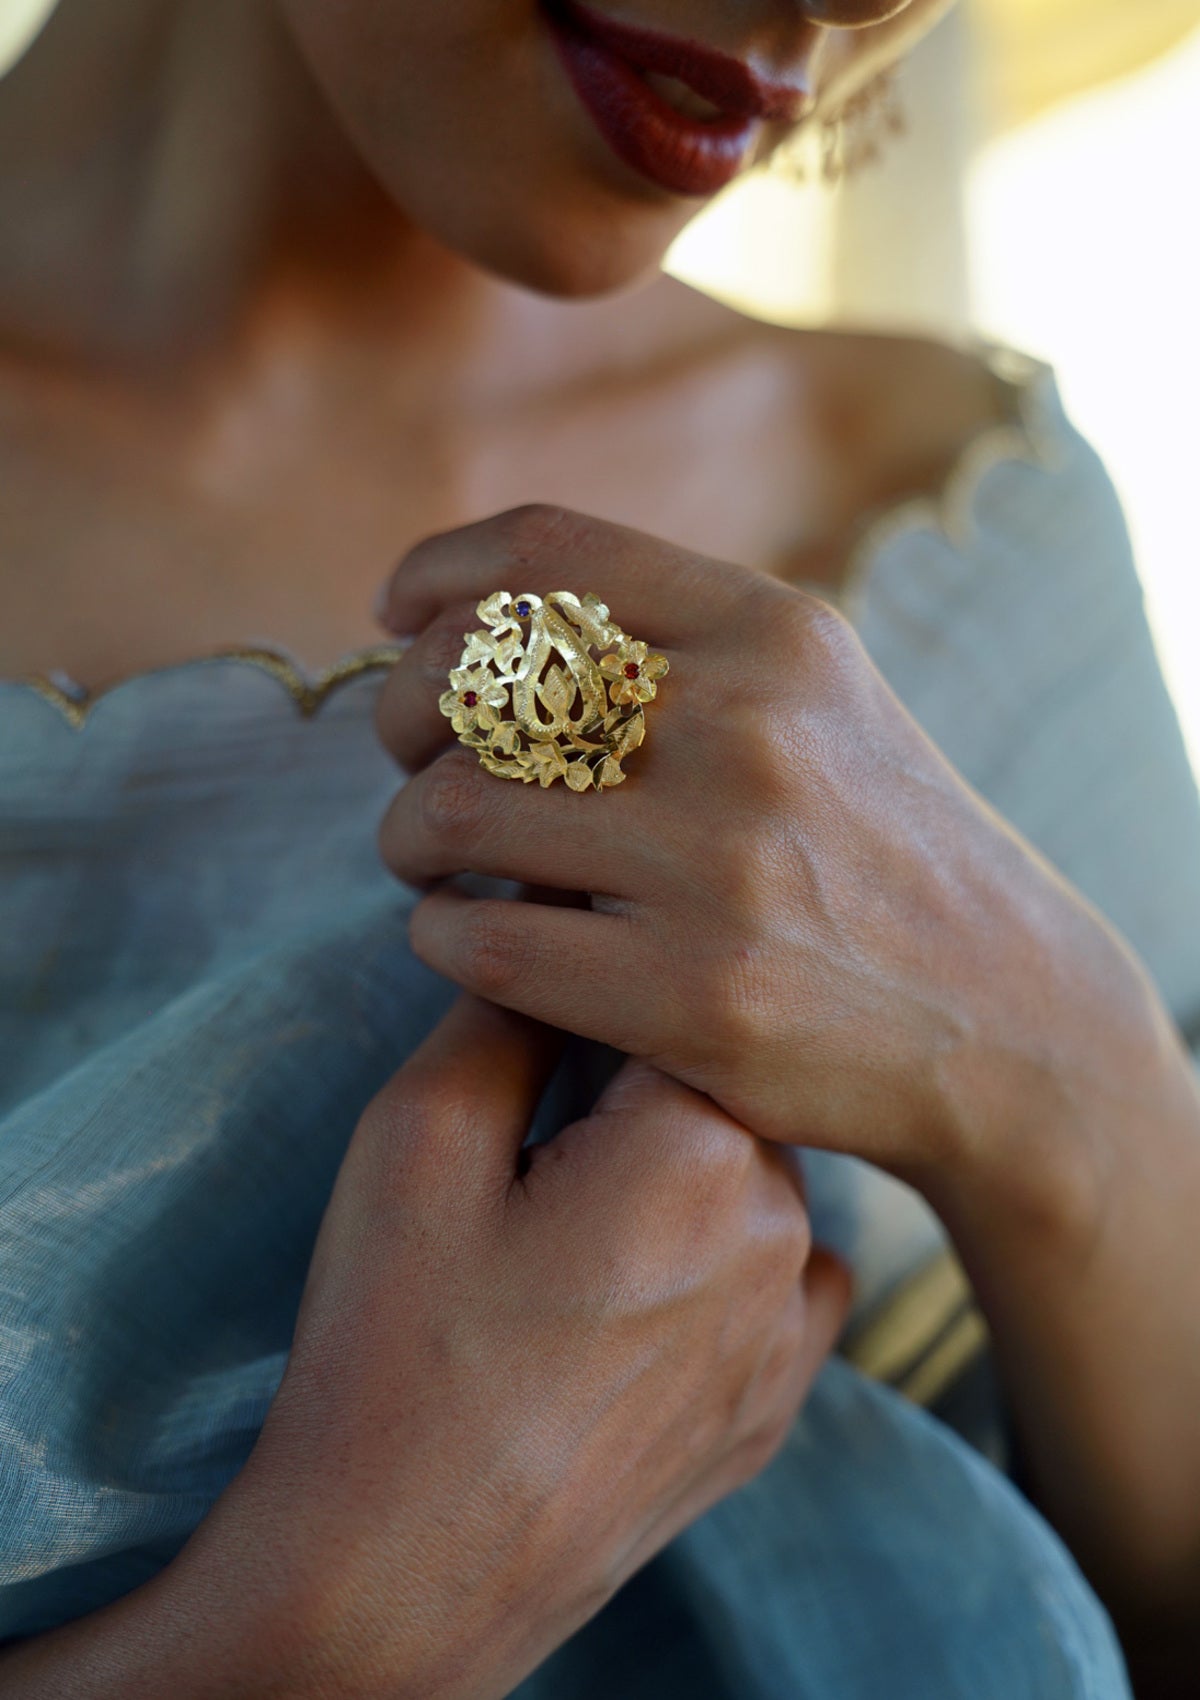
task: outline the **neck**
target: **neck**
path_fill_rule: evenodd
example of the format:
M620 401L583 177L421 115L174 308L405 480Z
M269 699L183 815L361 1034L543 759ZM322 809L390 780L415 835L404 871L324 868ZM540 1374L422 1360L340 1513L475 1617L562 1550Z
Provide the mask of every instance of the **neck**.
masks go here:
M306 313L362 322L374 302L391 301L410 313L421 300L473 316L516 304L516 292L434 244L388 202L351 149L281 28L270 0L62 0L45 30L0 88L0 228L18 235L0 248L0 341L13 353L94 365L179 371L181 360L205 363L258 336L285 303L290 324Z

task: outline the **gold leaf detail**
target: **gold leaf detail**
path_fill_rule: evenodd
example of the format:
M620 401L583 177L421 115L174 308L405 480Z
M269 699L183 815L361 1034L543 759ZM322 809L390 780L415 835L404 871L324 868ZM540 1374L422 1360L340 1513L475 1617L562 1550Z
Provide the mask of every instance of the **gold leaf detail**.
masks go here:
M639 706L621 726L612 741L612 752L618 757L623 757L640 746L645 737L645 718L642 710Z
M476 610L477 616L486 625L492 627L509 623L510 616L502 611L511 605L511 597L507 591L497 591L479 603Z
M503 722L491 732L490 745L493 751L509 756L513 755L519 747L520 731L513 721Z
M495 659L496 645L491 633L483 629L473 631L465 635L465 642L460 665L464 668L481 662L487 664Z

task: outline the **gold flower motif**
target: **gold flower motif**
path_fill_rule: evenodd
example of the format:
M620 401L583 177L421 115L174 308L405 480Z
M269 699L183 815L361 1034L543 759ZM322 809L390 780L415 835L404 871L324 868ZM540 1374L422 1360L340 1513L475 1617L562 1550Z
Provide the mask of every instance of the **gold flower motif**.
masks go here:
M609 694L614 704L643 703L654 699L657 689L657 681L669 671L669 663L663 655L649 653L647 644L639 640L623 639L615 653L604 656L599 663L600 672L610 681Z
M439 708L451 721L453 729L458 736L476 730L486 733L493 731L498 723L498 713L508 703L508 689L497 682L485 665L455 668L449 675L451 687L439 697Z

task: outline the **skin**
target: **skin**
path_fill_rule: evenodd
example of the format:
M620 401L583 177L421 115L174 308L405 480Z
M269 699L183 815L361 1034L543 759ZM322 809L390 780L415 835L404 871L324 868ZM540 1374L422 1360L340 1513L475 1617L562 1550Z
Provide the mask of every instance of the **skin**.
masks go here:
M658 256L699 203L646 199L644 185L617 175L570 115L566 131L584 152L573 191L592 206L591 222L568 228L540 176L523 184L522 218L554 237L578 291L564 300L514 285L444 246L384 195L369 171L390 168L386 133L362 157L323 98L279 13L261 0L67 0L0 92L0 391L0 673L64 668L96 690L127 674L265 633L316 666L378 638L370 603L387 566L419 538L538 496L776 571L837 578L864 509L939 485L966 439L998 417L994 384L971 357L912 339L797 332L751 322L665 276L605 294L585 263L616 227L635 222ZM501 83L466 94L456 60L438 90L457 131L513 122L515 90ZM423 144L418 164L446 203L474 195L472 172L493 155L490 140L451 174ZM673 22L734 46L725 7L710 16L676 10ZM346 58L357 40L352 9L328 7ZM812 29L786 7L803 68ZM412 34L431 8L387 6ZM458 8L435 8L450 36ZM873 31L854 31L854 51L864 53Z
M988 1308L1042 1498L1130 1622L1151 1620L1158 1641L1194 1598L1196 1297L1187 1240L1197 1207L1197 1110L1175 1035L1127 950L972 797L904 717L836 621L775 580L792 571L836 580L864 508L937 484L966 439L997 415L979 367L935 345L754 327L655 273L697 204L662 195L613 160L556 78L533 0L69 0L0 94L0 327L0 491L9 543L0 577L0 668L66 667L90 686L264 630L316 662L379 636L367 610L384 564L435 532L398 578L392 617L424 637L380 703L388 746L439 773L444 722L404 745L443 681L450 630L508 563L561 580L555 537L596 556L595 582L630 628L671 649L673 669L633 783L598 805L606 833L653 796L657 855L632 854L627 890L586 868L578 797L422 777L383 827L387 855L422 878L480 859L485 817L522 862L520 805L540 811L592 913L559 907L558 927L614 927L661 992L655 944L681 965L661 1032L601 1116L604 1141L574 1129L553 1169L520 1178L514 1155L547 1040L539 1026L504 1027L495 1083L464 1089L464 1056L490 1056L499 1017L469 1002L363 1118L323 1229L288 1378L254 1457L178 1562L116 1606L14 1650L2 1665L7 1693L485 1696L504 1691L670 1534L767 1456L828 1349L845 1306L845 1277L808 1247L802 1208L759 1136L863 1150L922 1184L955 1233ZM647 0L620 10L810 81L828 110L926 29L944 6ZM776 705L722 769L722 819L742 808L757 892L736 876L732 846L706 833L725 891L686 878L698 827L686 732L702 666L718 693ZM485 934L445 892L423 904L415 942L470 984L487 957L495 1003L528 1001L512 949L472 950ZM572 1387L624 1384L631 1351L646 1353L641 1427L581 1432L580 1401L494 1372L569 1352ZM528 1424L540 1450L517 1471L517 1504L462 1504L470 1467ZM695 921L721 898L737 915L713 940L748 964L738 1010L698 954ZM934 952L935 971L844 864L846 847L872 856ZM656 1288L686 1256L698 1258L696 1304L661 1334L648 1321ZM453 1318L464 1356L445 1365L449 1245L478 1259ZM959 906L965 889L1034 915L1008 939ZM746 648L669 624L686 586ZM899 983L907 1016L889 1069L870 1012ZM378 1208L400 1155L425 1233ZM781 680L803 722L824 729L815 754L782 747ZM403 1625L378 1574L398 1564L427 1589ZM611 1262L562 1277L564 1256L603 1224ZM1024 1011L1048 965L1060 991L1035 1048ZM465 1111L496 1161L474 1187L461 1163ZM611 1261L644 1277L645 1313L613 1300ZM479 815L457 860L445 843L453 796ZM562 1300L596 1319L588 1347L563 1342ZM424 1466L410 1480L378 1436L395 1424ZM556 923L528 905L507 916L523 940ZM620 578L599 570L615 535L590 513L621 521ZM917 797L934 808L939 856L932 866ZM822 980L806 985L794 962L816 946ZM569 1531L595 1523L605 1537L580 1555ZM422 1410L403 1403L414 1374L433 1390ZM551 975L551 1025L573 1024ZM715 581L747 587L735 616Z
M390 585L385 616L394 631L417 634L377 699L384 743L412 774L381 823L380 853L401 879L434 887L413 912L410 938L421 959L483 996L644 1058L703 1092L765 1139L848 1152L882 1166L921 1190L951 1230L988 1314L1036 1492L1126 1627L1133 1647L1176 1643L1180 1671L1193 1656L1200 1563L1200 1455L1194 1417L1200 1386L1193 1224L1200 1201L1200 1098L1188 1054L1142 963L1102 916L964 782L893 696L848 623L819 597L587 516L535 504L422 543L402 562ZM482 598L501 587L540 596L568 582L591 589L670 665L647 709L647 742L628 757L628 781L601 798L496 780L454 736L437 698ZM439 881L467 870L585 894L582 906L471 897Z
M73 1694L305 1700L341 1696L497 1700L608 1599L626 1578L711 1504L756 1473L778 1449L843 1320L850 1292L846 1269L812 1247L796 1177L779 1155L690 1090L635 1061L620 1070L589 1116L520 1163L518 1152L558 1051L558 1035L486 1003L464 997L362 1115L321 1227L284 1381L250 1461L173 1565L136 1596L0 1658L6 1695L31 1696Z

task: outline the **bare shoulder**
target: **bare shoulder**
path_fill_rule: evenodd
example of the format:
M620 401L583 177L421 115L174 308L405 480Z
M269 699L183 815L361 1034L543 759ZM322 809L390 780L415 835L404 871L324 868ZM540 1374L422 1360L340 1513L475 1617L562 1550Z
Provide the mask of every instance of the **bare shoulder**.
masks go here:
M1005 388L980 352L932 338L871 332L797 328L763 324L759 328L762 347L783 364L791 379L799 417L847 450L873 459L933 461L955 453L970 436L1007 416L1009 406Z
M941 491L969 444L985 430L1012 417L1012 394L979 351L924 337L779 325L758 320L706 297L699 308L692 289L680 298L710 345L732 353L739 394L754 401L740 416L754 468L753 501L771 516L778 541L760 556L777 576L812 583L839 584L864 520L893 504Z
M747 361L759 361L781 374L785 395L794 403L797 431L808 445L814 434L858 456L936 460L952 453L975 432L1006 417L1009 405L1005 388L982 355L971 347L922 336L782 325L760 320L675 278L662 278L661 307L678 328L702 341L743 350Z
M778 361L784 373L785 418L795 451L821 467L836 490L844 524L853 525L855 515L941 490L968 446L982 433L1013 418L1013 393L979 350L924 337L854 331L797 329L763 324L757 334L765 359Z

